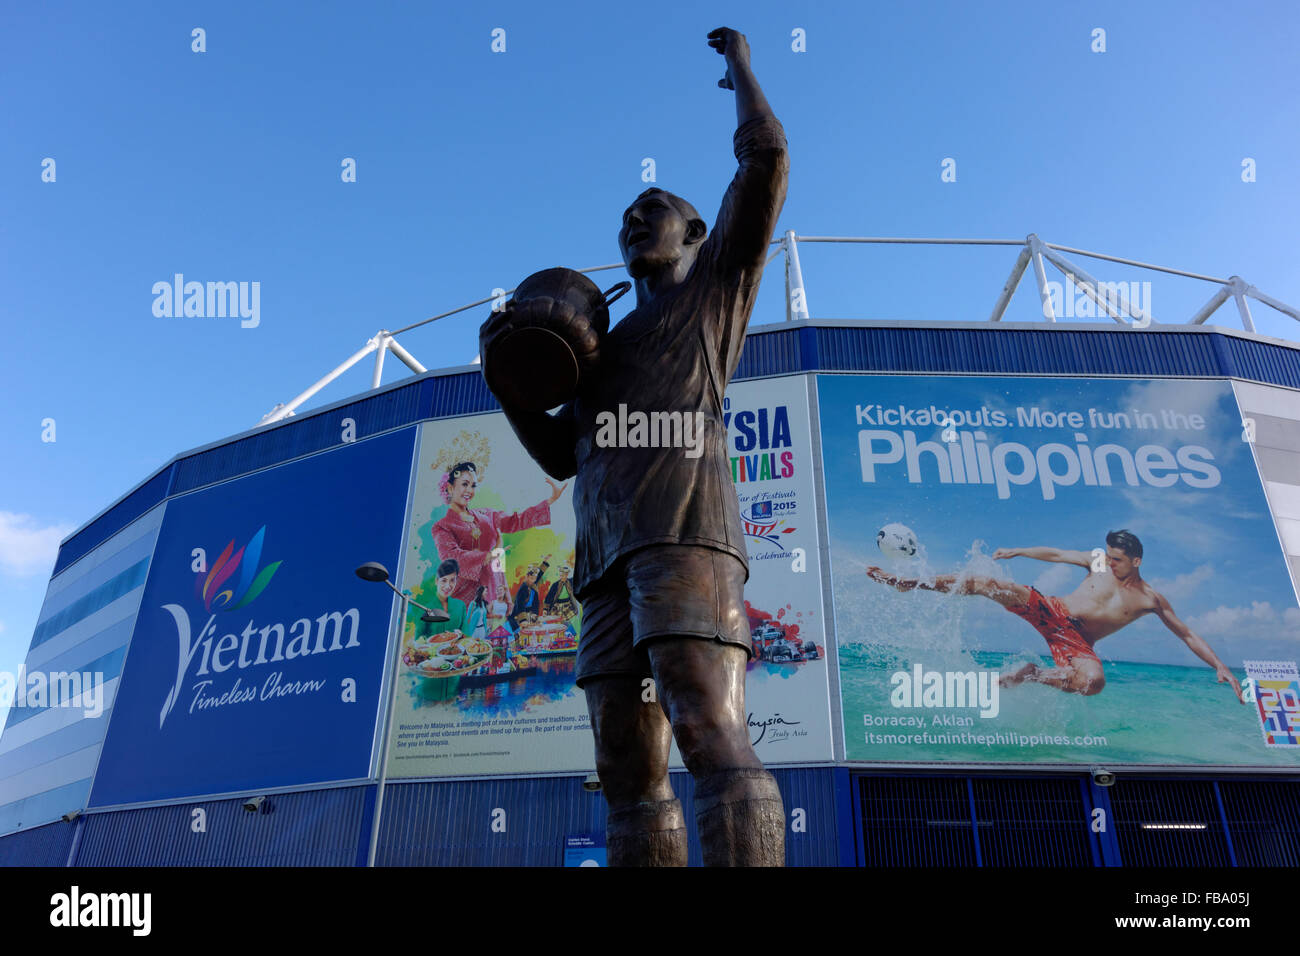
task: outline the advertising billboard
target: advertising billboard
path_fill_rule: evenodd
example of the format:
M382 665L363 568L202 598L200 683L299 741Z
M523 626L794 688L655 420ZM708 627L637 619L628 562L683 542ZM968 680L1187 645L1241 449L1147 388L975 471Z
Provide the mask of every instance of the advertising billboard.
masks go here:
M89 802L99 806L369 777L385 656L395 599L389 588L359 580L354 569L368 560L396 568L416 430L408 428L197 491L168 502Z
M748 666L746 691L751 737L758 756L766 763L832 760L829 681L808 399L806 376L739 382L730 387L725 402L733 473L746 539L750 573L744 594L756 656Z
M523 450L503 415L491 414L428 422L423 426L411 520L407 531L404 585L418 603L445 609L452 619L445 624L426 623L413 605L405 623L391 734L389 772L394 777L594 770L594 748L584 696L574 683L574 665L582 631L582 605L570 591L576 541L572 482L552 482ZM733 471L748 543L750 573L745 598L758 657L750 663L747 685L748 718L758 754L766 763L831 759L830 712L805 379L791 378L733 385L727 394L727 412ZM671 765L682 766L674 745ZM467 462L475 469L451 474Z
M426 624L417 606L407 610L390 729L389 774L394 777L589 769L593 764L593 744L584 698L573 683L573 666L582 623L582 608L570 592L575 543L572 481L553 483L527 455L501 413L431 421L422 426L411 516L406 530L404 584L416 602L447 611L451 619L444 624ZM456 465L473 465L453 475Z
M1300 610L1229 381L1020 377L823 375L817 377L846 756L853 761L1049 763L1268 767L1300 765L1297 749L1268 743L1288 739L1272 710L1273 732L1263 733L1248 661L1288 674L1300 656Z

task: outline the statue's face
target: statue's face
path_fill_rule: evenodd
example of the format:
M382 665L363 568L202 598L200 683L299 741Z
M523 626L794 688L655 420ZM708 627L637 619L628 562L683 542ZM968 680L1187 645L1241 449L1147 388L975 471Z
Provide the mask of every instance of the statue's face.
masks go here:
M652 194L639 200L627 210L619 236L620 250L632 278L639 278L678 261L682 257L689 223L659 194Z

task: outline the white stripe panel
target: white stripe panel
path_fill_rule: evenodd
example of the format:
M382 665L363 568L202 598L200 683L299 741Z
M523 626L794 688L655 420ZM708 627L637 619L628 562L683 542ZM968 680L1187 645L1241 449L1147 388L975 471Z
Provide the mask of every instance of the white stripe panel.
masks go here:
M104 713L99 718L85 718L78 707L63 707L51 708L43 713L6 728L0 742L0 756L8 752L84 719L95 719L103 722L107 728L107 721L119 682L121 677L115 677L102 684L103 704Z
M1300 556L1300 520L1277 517L1276 521L1285 552L1290 556Z
M145 588L142 587L117 599L29 652L25 665L27 670L42 669L46 662L76 646L124 619L133 617L138 609Z
M0 806L93 776L103 742L95 744L0 781Z
M1275 516L1279 518L1289 518L1300 519L1300 485L1278 482L1266 482L1268 498Z
M46 599L71 585L123 549L147 534L157 534L165 510L165 506L157 506L83 557L50 581L46 595Z
M65 587L57 595L47 595L40 612L38 625L45 622L134 565L151 557L156 541L156 536L151 535L131 543L97 567L86 569L75 582Z
M1279 387L1273 387L1244 382L1236 381L1233 384L1241 407L1244 412L1270 415L1275 417L1293 420L1300 420L1300 392Z

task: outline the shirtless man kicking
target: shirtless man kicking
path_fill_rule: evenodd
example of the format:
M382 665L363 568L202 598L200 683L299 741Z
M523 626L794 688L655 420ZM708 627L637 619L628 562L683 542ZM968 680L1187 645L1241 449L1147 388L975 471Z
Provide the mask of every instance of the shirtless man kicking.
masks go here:
M1032 680L1068 692L1093 696L1106 685L1101 661L1093 649L1095 643L1148 613L1155 613L1169 630L1186 643L1189 649L1214 669L1219 683L1228 683L1243 704L1240 684L1207 643L1176 616L1168 600L1140 576L1143 548L1137 537L1126 529L1107 533L1106 563L1110 573L1093 571L1090 552L1041 547L996 549L992 557L997 560L1026 557L1044 561L1074 564L1089 570L1080 586L1066 598L1045 597L1034 588L986 576L937 575L933 584L889 574L876 567L867 568L868 577L902 591L918 589L985 596L1026 620L1045 638L1057 667L1043 668L1033 662L1001 678L1000 685L1006 687Z

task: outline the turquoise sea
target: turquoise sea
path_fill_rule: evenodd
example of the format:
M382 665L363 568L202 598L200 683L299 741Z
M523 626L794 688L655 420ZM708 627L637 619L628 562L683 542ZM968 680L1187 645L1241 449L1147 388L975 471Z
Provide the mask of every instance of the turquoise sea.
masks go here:
M902 649L850 642L839 649L847 753L850 760L1048 763L1152 764L1163 765L1300 766L1300 748L1265 747L1255 703L1240 704L1228 684L1217 684L1212 669L1103 660L1107 684L1099 694L1085 698L1033 683L1000 690L998 716L982 719L977 709L897 708L890 705L891 675L920 663L928 670L994 669L1005 673L1032 659L1052 667L1051 657L966 650L941 661L934 648L914 661ZM865 726L863 717L923 717L926 727ZM932 736L928 742L882 742L879 737L919 733L923 730ZM934 726L934 718L949 715L973 717L972 726ZM954 738L963 732L988 738L985 743L959 742ZM1071 738L1066 744L1043 740L1058 736ZM955 739L937 742L934 736L947 734ZM866 733L876 734L875 743L868 743Z

